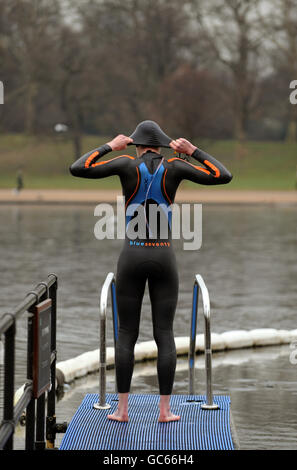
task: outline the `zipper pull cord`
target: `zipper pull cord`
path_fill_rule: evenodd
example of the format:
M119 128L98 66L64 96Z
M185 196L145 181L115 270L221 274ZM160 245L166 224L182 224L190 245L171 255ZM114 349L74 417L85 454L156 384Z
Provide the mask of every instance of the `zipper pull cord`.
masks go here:
M144 212L146 224L146 228L147 226L149 230L149 234L151 234L151 231L147 220L146 213L146 207L148 196L149 191L154 180L164 160L164 158L163 156L157 168L154 173L148 188L145 199L144 204Z

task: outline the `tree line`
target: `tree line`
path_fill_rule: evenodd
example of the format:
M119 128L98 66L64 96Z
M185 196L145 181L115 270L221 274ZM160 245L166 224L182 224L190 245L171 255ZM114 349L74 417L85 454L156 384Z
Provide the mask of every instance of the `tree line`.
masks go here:
M297 140L297 108L289 102L289 86L291 81L297 78L297 0L151 0L0 0L0 80L4 83L5 101L0 107L0 132L24 132L28 134L52 133L56 123L64 123L73 142L76 156L81 155L81 138L84 133L106 136L132 132L138 122L144 119L156 120L173 136L216 139L231 138L240 140L251 139Z

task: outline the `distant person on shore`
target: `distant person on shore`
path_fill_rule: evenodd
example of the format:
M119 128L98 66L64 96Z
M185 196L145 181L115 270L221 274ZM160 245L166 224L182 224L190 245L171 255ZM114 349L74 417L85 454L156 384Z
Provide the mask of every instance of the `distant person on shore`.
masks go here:
M18 195L24 187L23 174L21 169L19 169L16 176L16 186L15 191Z
M219 161L183 138L172 140L153 120L140 123L130 137L119 135L104 145L88 153L73 163L70 169L73 176L99 179L114 175L119 175L125 199L126 219L126 236L123 249L118 260L116 282L116 296L119 319L119 329L115 352L116 377L119 400L117 410L107 418L118 421L128 421L128 397L134 364L134 349L138 336L142 301L147 281L152 308L153 334L158 350L157 369L160 395L159 412L159 422L177 421L181 417L172 413L170 407L170 398L173 386L176 364L176 350L173 329L173 325L178 295L178 275L175 255L172 245L171 225L172 219L171 205L174 201L176 190L183 179L204 185L226 184L231 181L232 175ZM192 157L200 165L196 165L176 156L167 160L160 153L160 147L172 148L175 152ZM100 158L113 151L121 151L131 144L136 146L137 157L126 155L117 156L109 160ZM142 233L138 235L133 231L137 209L142 214L142 223L137 224ZM150 217L151 208L160 210L160 219L154 220ZM166 234L162 229L162 223L167 227Z

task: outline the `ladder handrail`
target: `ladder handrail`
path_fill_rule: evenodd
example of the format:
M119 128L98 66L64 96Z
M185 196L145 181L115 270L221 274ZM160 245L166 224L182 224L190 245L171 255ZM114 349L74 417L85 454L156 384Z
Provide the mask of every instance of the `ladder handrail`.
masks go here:
M209 293L201 274L196 274L193 289L192 314L190 335L189 354L189 394L194 396L195 356L197 320L198 308L199 292L201 292L203 309L204 323L204 341L205 359L206 381L206 403L201 405L201 408L206 409L218 409L217 405L213 403L212 382L212 362L211 339L210 314L210 304Z
M110 272L107 276L101 290L100 303L100 342L99 349L100 353L99 364L99 403L95 403L93 406L97 409L106 409L110 408L110 405L106 403L106 335L106 324L108 296L109 290L111 293L114 328L115 337L113 338L116 339L117 330L115 328L115 315L116 311L115 290L114 292L115 284L115 278L114 273Z
M190 336L189 353L189 394L194 396L194 380L196 336L199 291L202 295L204 322L205 361L206 377L206 403L200 406L204 409L217 409L219 406L213 403L212 385L211 340L210 317L210 307L209 292L201 275L196 274L193 289L192 315ZM105 402L106 398L106 325L108 294L110 290L111 294L114 332L114 344L116 344L117 336L117 311L115 291L115 273L109 272L102 287L100 299L100 349L99 372L99 402L92 405L97 409L107 409L111 406Z

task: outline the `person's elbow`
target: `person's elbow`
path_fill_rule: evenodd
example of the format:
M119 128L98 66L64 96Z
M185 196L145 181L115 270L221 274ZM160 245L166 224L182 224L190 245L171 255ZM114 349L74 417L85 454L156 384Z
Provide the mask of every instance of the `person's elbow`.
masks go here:
M226 179L226 183L230 183L232 181L233 177L233 175L228 171L225 177Z
M78 166L74 163L69 167L69 170L72 176L80 176L80 174Z
M233 176L229 171L226 171L221 175L220 179L221 184L227 184L231 182L233 178Z

